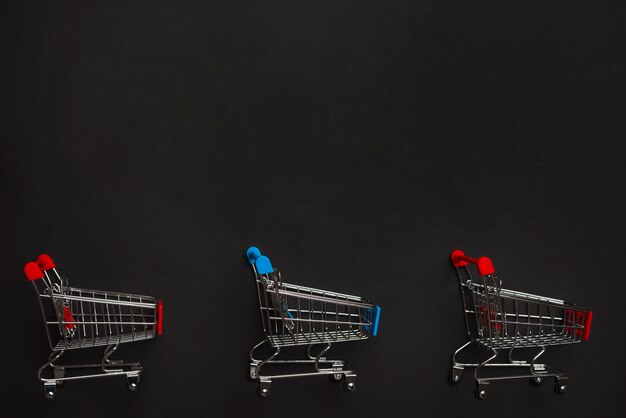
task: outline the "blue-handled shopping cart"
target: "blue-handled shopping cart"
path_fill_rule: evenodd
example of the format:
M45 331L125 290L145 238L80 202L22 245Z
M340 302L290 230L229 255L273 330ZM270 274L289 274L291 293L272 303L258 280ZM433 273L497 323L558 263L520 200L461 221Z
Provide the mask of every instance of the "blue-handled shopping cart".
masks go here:
M356 372L344 360L327 360L324 356L334 343L350 341L364 340L377 335L381 310L379 306L369 303L360 297L286 283L282 281L280 271L273 266L268 257L262 255L258 248L250 247L245 254L253 270L257 289L260 312L265 338L250 350L250 378L259 381L259 396L268 397L273 379L323 375L329 375L334 382L344 380L344 388L351 392L356 390ZM262 369L269 364L315 367L307 372L276 374L261 374ZM282 348L290 346L307 346L306 358L297 360L276 360ZM274 349L273 353L264 359L254 358L255 351L265 345L269 345ZM312 354L312 348L317 345L323 348L316 354Z

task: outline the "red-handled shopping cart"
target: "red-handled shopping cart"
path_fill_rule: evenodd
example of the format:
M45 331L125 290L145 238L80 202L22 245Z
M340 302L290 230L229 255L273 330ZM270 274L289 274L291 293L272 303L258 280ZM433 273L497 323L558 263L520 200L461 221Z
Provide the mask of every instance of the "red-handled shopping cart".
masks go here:
M50 347L52 351L46 363L39 368L38 375L44 386L45 396L49 399L54 399L56 392L56 388L66 381L109 376L126 376L129 391L136 391L141 380L142 367L140 363L127 363L109 358L117 349L120 344L150 339L162 333L163 306L161 301L149 296L86 289L71 287L67 278L58 273L55 264L48 255L42 254L34 261L26 264L24 270L27 277L31 282L37 294ZM95 364L57 364L57 360L68 350L91 348L100 346L105 347L104 354L100 362ZM44 371L52 369L52 377L43 377Z
M547 378L554 377L556 394L564 394L567 390L567 376L559 370L546 364L541 364L536 361L546 350L547 346L578 343L589 338L593 311L562 300L501 288L502 283L495 275L495 270L489 257L470 258L458 249L451 254L451 261L457 272L462 296L466 327L469 341L456 350L453 355L451 380L454 384L460 382L464 367L474 367L474 377L477 384L475 396L481 400L486 399L490 382L498 380L529 378L533 384L540 384ZM491 356L480 363L463 363L456 360L459 353L472 344L485 348L491 352ZM535 348L539 350L530 361L513 360L513 351L521 348ZM487 377L479 375L481 370L490 367L503 371L516 369L522 371L516 374L507 374ZM499 355L499 350L508 350L508 361L498 363L492 362ZM479 276L475 281L469 268L470 263L475 266Z

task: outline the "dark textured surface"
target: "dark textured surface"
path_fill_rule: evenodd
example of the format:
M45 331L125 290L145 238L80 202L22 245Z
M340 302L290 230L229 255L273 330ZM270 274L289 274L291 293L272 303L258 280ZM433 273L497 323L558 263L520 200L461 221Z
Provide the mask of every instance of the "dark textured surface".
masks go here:
M624 294L623 264L624 52L620 2L546 1L419 1L282 1L278 2L200 1L79 1L15 2L2 6L2 152L0 156L4 211L2 276L4 280L4 410L31 416L350 416L584 416L603 410L603 416L624 416ZM570 374L570 391L564 398L554 395L549 383L537 389L525 381L494 384L487 402L475 401L469 372L458 387L447 384L451 352L464 341L461 304L448 253L459 246L470 254L491 256L506 287L567 299L594 308L594 326L589 343L549 350L545 358ZM332 349L359 371L358 392L349 395L323 378L276 382L269 400L257 399L254 384L246 379L248 350L261 336L253 282L243 254L248 245L258 245L282 270L286 281L366 296L383 307L380 337ZM42 252L49 252L77 286L157 295L165 300L165 332L161 339L121 347L120 357L145 363L144 381L139 393L129 394L121 378L65 384L54 403L46 402L34 374L48 354L35 298L22 273L22 265Z

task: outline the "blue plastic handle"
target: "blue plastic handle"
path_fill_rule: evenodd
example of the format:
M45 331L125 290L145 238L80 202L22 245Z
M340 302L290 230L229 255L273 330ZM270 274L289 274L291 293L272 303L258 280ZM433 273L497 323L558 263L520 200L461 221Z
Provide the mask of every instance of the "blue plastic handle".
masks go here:
M373 330L371 334L373 337L377 336L378 329L379 325L379 321L380 317L381 309L378 305L375 308L374 318L372 322L373 322Z
M256 260L261 256L261 252L258 248L253 246L253 247L248 248L246 252L246 256L250 264L255 264Z
M260 256L256 259L255 263L256 269L258 274L266 274L273 273L274 269L268 257L264 256Z

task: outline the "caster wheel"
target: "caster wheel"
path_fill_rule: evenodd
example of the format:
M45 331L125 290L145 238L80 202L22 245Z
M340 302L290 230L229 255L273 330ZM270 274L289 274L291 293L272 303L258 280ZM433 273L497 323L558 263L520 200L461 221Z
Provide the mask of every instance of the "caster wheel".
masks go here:
M475 393L475 397L479 400L486 400L487 398L487 391L483 389L476 388Z
M341 373L335 373L330 375L331 381L336 383L342 380L343 376L343 374Z
M256 372L254 368L251 368L251 369L248 376L250 380L256 380L257 377Z
M133 377L129 377L127 378L127 382L128 390L131 392L135 392L138 390L139 386L140 379L138 375Z
M56 392L56 385L45 385L44 387L44 391L46 399L51 400L52 400L55 398Z
M544 379L543 377L534 377L530 379L530 382L534 385L539 385L543 383Z
M260 385L257 389L257 394L262 398L267 398L269 394L269 388L261 388Z
M554 387L555 393L559 395L563 395L567 392L568 388L568 379L565 375L560 377L556 377L554 380Z
M454 368L453 366L452 372L450 376L450 379L451 383L456 384L460 382L461 380L463 369Z
M486 385L485 383L481 384L480 383L476 386L475 393L475 397L479 400L483 401L487 399L488 395L488 382Z
M349 392L355 392L356 390L356 383L352 382L345 382L344 385L344 389Z
M558 382L554 384L555 393L559 395L563 395L567 392L568 386L563 382Z

